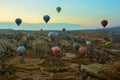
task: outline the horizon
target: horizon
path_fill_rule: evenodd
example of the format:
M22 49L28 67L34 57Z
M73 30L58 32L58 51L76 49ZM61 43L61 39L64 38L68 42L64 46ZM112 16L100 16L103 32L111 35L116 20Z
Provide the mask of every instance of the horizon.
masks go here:
M6 29L21 30L41 30L39 29L48 30L62 30L64 28L67 30L83 30L98 29L105 29L103 27L99 26L92 26L86 27L88 26L83 26L79 24L64 23L48 23L50 24L39 23L35 24L37 23L31 24L33 23L22 23L19 27L16 23L12 22L0 22L0 29ZM116 27L116 26L107 26L109 27L105 27L107 28ZM120 25L117 26L118 28L119 26Z
M72 0L68 2L69 1L61 0L55 0L57 1L51 0L52 1L46 0L26 0L0 0L0 8L1 12L0 17L0 23L15 23L15 19L17 18L21 18L22 19L22 23L33 24L45 24L44 19L43 21L43 17L44 15L48 15L51 17L49 22L48 23L48 24L55 23L59 23L74 24L78 24L82 26L90 28L95 26L95 28L99 28L102 27L100 23L103 19L108 20L108 24L107 27L115 26L119 26L120 25L119 20L120 22L119 13L120 15L120 10L118 9L120 6L120 1L118 0L83 0ZM62 9L60 13L59 14L56 10L56 7L59 7L59 5ZM29 4L26 3L30 2L29 3Z

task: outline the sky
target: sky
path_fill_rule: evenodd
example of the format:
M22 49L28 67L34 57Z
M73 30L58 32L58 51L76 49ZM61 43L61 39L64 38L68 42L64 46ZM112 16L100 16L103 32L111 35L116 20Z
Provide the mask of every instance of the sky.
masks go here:
M23 21L23 23L32 23L36 24L40 23L44 23L43 18L44 15L48 15L51 17L49 23L64 23L79 24L83 26L100 26L101 24L100 25L101 20L105 20L104 19L108 20L109 24L107 25L112 26L116 26L120 25L120 9L119 11L120 5L120 0L0 0L0 22L14 22L16 18L21 18ZM62 9L60 13L57 13L56 8L57 7L59 7L59 5Z

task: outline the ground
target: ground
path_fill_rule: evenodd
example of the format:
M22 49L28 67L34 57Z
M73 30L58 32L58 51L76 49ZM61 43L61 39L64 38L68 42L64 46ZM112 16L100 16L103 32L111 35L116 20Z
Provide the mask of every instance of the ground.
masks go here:
M111 34L105 34L98 32L94 33L92 32L86 33L88 32L57 32L58 34L54 42L51 41L50 37L47 36L48 32L43 32L45 31L39 32L27 32L23 31L25 32L9 32L6 34L3 32L1 32L1 36L0 40L1 40L0 46L2 46L0 50L4 51L0 57L1 62L0 63L0 80L120 80L120 51L119 46L120 48L120 43L114 40L117 36L116 37ZM83 46L87 48L87 54L84 56L80 55L79 52L74 51L73 43L74 43L77 42L81 44L81 46ZM61 54L58 56L54 56L51 51L51 49L54 45L58 45L61 49ZM19 54L16 50L19 45L25 45L26 49L26 53L21 56ZM114 41L111 48L107 48L103 45L109 40ZM28 36L27 35L31 33L35 35L33 40L28 40ZM84 42L88 40L91 41L91 45L87 46ZM8 43L3 45L6 47L3 47L1 43ZM110 39L106 39L106 37L108 38Z

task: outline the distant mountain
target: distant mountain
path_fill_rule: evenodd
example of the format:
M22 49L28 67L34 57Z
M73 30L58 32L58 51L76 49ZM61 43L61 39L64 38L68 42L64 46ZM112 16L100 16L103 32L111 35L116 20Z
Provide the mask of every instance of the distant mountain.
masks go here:
M120 26L114 26L116 27L111 27L103 29L98 29L95 31L108 31L112 33L113 32L120 32Z
M0 29L1 32L11 32L16 30L10 29Z
M19 26L18 26L14 23L0 22L0 31L10 31L21 30L25 31L23 30L37 31L35 30L39 31L40 29L47 30L60 30L60 31L64 28L66 28L66 30L71 31L77 31L90 32L104 30L116 31L120 31L120 26L112 27L103 29L103 28L98 29L98 28L94 26L95 27L88 27L80 26L80 24L75 24L61 23L55 23L41 24L35 24L23 23Z
M116 31L120 30L120 26L116 26L116 27L105 28L108 30L112 30L111 31L115 30Z
M48 30L62 30L64 28L68 29L66 30L71 30L84 29L84 27L80 27L80 25L78 24L74 24L60 23L55 23L41 24L35 24L23 23L19 26L18 26L14 23L7 23L3 22L3 24L1 21L0 25L0 29L7 29L20 30L41 30L39 29Z

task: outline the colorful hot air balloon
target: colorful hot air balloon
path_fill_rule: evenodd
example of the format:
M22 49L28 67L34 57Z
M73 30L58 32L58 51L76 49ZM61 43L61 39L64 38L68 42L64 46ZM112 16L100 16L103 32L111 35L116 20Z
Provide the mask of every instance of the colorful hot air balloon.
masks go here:
M80 44L76 42L76 43L73 44L73 47L75 51L78 51L80 47Z
M26 48L23 46L19 46L17 49L17 51L21 54L19 55L23 55L25 52Z
M61 7L57 7L56 9L59 14L61 10Z
M18 26L22 23L22 19L19 18L18 17L15 21Z
M112 47L112 42L106 42L105 45L105 47L110 48Z
M103 20L102 19L101 24L104 28L107 26L108 22L107 20Z
M51 40L54 41L57 35L56 32L49 32L48 34L48 38L49 36Z
M60 47L56 46L52 48L52 53L55 55L59 55L61 51Z
M84 47L80 47L79 50L79 54L85 56L87 53L87 49Z
M86 41L86 45L89 45L87 46L91 45L91 41Z
M50 16L46 15L42 17L44 18L43 19L46 23L47 24L50 19Z

